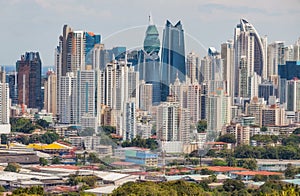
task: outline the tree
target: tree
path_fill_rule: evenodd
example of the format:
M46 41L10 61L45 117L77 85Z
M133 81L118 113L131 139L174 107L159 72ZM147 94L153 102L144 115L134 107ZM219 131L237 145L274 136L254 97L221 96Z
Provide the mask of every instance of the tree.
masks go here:
M298 169L290 163L288 163L287 166L287 168L284 172L286 178L294 178L295 174L296 176L298 172Z
M99 163L100 161L100 160L95 153L89 153L88 160L90 163Z
M12 195L14 196L14 195L18 196L16 195L25 195L23 196L30 195L44 195L44 191L43 187L39 186L33 186L29 188L24 188L20 187L14 190Z
M20 171L21 167L19 164L15 163L7 163L9 164L5 167L4 171L15 172L19 173L18 172Z
M46 159L42 157L40 157L39 160L39 164L42 166L48 165L48 163L47 159Z
M50 144L58 140L59 139L59 135L57 133L49 131L46 132L46 133L37 138L37 140L41 142L41 143L45 143Z
M52 164L60 164L60 158L56 156L52 159Z
M199 122L198 120L197 127L197 131L198 133L202 133L206 131L207 127L207 121L205 120L200 120Z
M256 170L257 168L257 161L254 159L242 159L244 160L239 160L239 166L243 166L241 167L246 168L252 170Z
M228 192L238 191L241 190L245 188L245 184L240 180L238 180L228 179L224 181L223 185L223 189Z
M213 159L212 161L212 165L215 166L227 166L227 162L221 159Z
M48 128L50 123L43 119L38 119L35 123L45 129Z
M262 126L260 130L261 132L265 132L268 131L267 127L263 126Z
M296 135L300 134L300 128L296 128L293 132L293 134L298 134Z
M236 143L236 139L234 135L232 134L223 134L225 135L221 135L218 139L218 141L222 142L235 144Z
M8 139L6 134L1 134L1 144L7 144L7 139Z

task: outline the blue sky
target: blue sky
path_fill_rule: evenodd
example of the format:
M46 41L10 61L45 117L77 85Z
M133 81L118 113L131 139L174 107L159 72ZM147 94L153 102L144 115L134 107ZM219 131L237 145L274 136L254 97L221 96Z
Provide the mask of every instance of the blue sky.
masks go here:
M61 34L63 25L68 24L75 30L82 30L91 31L101 34L104 42L107 48L119 45L124 45L130 48L137 48L142 46L144 35L148 21L149 12L151 12L153 17L154 22L159 28L160 34L162 34L162 29L167 18L174 23L181 19L186 35L186 52L193 51L203 57L206 53L206 48L212 46L219 49L221 43L233 38L234 28L241 18L245 18L254 25L260 36L267 35L269 43L277 40L286 41L286 44L292 44L297 40L300 35L300 0L253 0L249 1L239 0L212 0L208 1L196 0L172 0L160 1L154 0L150 1L132 0L88 0L84 1L80 0L0 0L0 24L1 28L0 45L0 65L14 65L17 59L26 51L39 51L41 54L43 65L52 65L54 61L54 49L58 42L58 36Z

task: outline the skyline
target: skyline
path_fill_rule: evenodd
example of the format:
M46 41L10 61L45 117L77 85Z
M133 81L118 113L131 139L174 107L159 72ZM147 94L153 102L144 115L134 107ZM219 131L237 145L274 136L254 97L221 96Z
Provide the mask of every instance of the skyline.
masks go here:
M219 50L221 44L229 39L233 39L234 29L239 22L240 18L244 18L254 25L260 36L267 35L269 43L279 40L284 41L286 45L293 44L300 36L297 28L300 24L300 2L296 0L289 0L284 2L268 0L262 2L254 0L250 6L247 1L240 1L232 0L224 2L220 0L216 0L208 2L192 0L183 2L178 0L174 1L161 2L155 1L147 2L131 1L130 6L125 2L118 0L103 2L94 1L84 2L74 0L60 1L32 0L28 1L13 0L15 1L0 1L0 25L10 30L3 31L0 40L2 47L0 47L1 55L1 65L15 65L16 60L26 51L36 51L40 52L43 66L54 65L54 50L57 44L58 37L62 32L62 28L64 24L68 24L76 30L85 30L99 33L103 38L103 43L109 48L116 46L126 46L128 49L142 47L146 29L148 25L148 16L151 11L154 22L158 28L160 39L162 35L162 29L167 19L174 23L181 19L185 33L186 47L186 53L193 51L201 57L207 54L207 49L212 46Z

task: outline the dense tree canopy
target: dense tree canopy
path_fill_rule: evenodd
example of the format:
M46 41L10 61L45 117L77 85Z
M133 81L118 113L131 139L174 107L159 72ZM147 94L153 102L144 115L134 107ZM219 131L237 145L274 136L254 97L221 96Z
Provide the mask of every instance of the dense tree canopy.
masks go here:
M206 131L207 127L207 121L205 120L200 120L199 122L198 120L197 127L197 131L198 133L202 133Z
M236 143L236 139L234 135L232 134L223 134L225 135L221 135L218 139L218 141L229 143L235 144Z
M122 144L122 147L133 147L131 146L146 148L151 148L149 149L153 150L158 148L158 144L155 140L151 138L145 139L143 139L139 136L138 136L131 141L132 142L128 141L124 141Z

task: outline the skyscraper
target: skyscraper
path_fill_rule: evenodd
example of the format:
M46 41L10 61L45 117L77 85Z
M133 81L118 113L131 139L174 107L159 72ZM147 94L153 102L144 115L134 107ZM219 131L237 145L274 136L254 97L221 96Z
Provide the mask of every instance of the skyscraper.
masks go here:
M47 73L47 81L45 81L44 86L44 109L48 112L53 114L54 117L57 113L57 103L56 105L57 97L57 85L56 74L51 70L50 69Z
M4 67L1 67L0 65L0 134L5 134L10 132L10 123L9 119L10 115L9 113L10 109L9 94L9 86L6 82L5 80L6 76L5 74Z
M238 89L242 87L240 85L239 87L240 79L245 80L253 76L255 72L259 77L264 77L264 73L266 69L266 56L265 47L266 41L261 38L252 24L250 24L246 19L241 19L240 22L235 29L234 40L234 47L235 77L235 81L237 81L235 87L235 96L242 96L238 93L242 91L246 92L248 90L242 89L244 90ZM243 69L246 73L243 72L239 72L242 63ZM243 88L249 88L250 83L246 84ZM250 96L250 93L246 94L243 94L243 96ZM240 73L245 74L240 78Z
M43 105L43 101L41 97L41 70L42 64L39 53L37 52L26 52L25 55L22 55L20 61L19 59L16 63L16 68L18 73L17 77L18 85L18 103L27 105L30 108L35 108L42 109Z
M198 69L199 65L198 66L199 62L199 59L194 52L190 52L187 56L186 69L188 79L189 77L189 81L192 85L193 84L197 82L196 76L197 76L196 70Z
M153 104L157 104L161 101L160 82L160 75L159 71L160 67L160 56L159 58L160 44L159 35L158 31L156 27L153 23L151 16L149 16L149 24L147 28L144 41L143 48L138 54L138 70L140 74L140 79L145 81L148 84L152 84L153 91L152 92L152 100Z
M165 26L165 27L163 31L163 38L161 60L162 64L161 65L161 79L163 84L162 87L162 96L161 101L165 101L169 93L168 85L175 82L177 73L180 81L185 81L186 74L185 53L184 31L180 20L174 27L168 19Z

